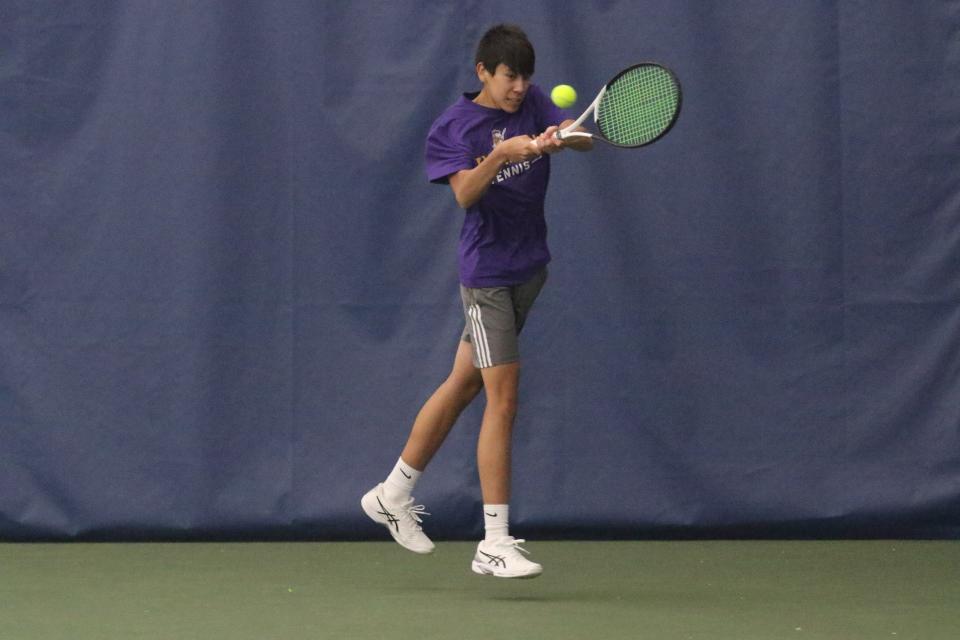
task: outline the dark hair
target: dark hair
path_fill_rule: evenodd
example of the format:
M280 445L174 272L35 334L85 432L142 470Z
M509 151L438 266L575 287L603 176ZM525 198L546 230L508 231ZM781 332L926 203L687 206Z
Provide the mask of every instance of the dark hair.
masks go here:
M494 74L500 63L504 64L519 75L528 78L533 75L535 67L535 55L533 47L522 29L516 25L508 24L499 24L489 29L483 36L478 45L475 58L475 63L482 63L484 67L489 73Z

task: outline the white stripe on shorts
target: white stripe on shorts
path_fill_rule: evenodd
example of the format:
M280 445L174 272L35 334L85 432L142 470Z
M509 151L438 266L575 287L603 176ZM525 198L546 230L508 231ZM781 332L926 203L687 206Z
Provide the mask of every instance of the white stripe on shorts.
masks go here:
M470 316L473 330L473 338L477 354L479 364L481 368L492 366L492 362L489 349L489 345L486 333L482 323L482 317L479 305L469 305L468 312Z

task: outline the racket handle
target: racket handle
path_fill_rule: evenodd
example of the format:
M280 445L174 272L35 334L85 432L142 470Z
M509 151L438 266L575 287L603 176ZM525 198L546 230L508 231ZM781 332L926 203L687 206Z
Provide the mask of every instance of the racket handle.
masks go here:
M560 130L558 130L553 133L553 137L557 139L561 139L562 141L562 139L567 136L561 135L564 133ZM535 139L531 139L531 144L535 145L533 146L538 146Z

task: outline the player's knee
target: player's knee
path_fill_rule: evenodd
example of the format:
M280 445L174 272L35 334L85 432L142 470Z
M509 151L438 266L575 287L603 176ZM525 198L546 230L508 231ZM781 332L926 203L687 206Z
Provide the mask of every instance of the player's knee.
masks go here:
M483 387L483 382L479 375L459 375L453 374L448 378L447 383L451 388L456 396L460 399L462 403L469 403L479 394Z
M516 394L512 393L504 393L502 394L488 394L486 411L489 411L497 415L501 418L512 422L516 415L518 403Z
M462 382L459 388L459 396L462 400L464 404L468 404L479 394L483 387L482 380L476 380L470 379Z
M466 381L464 389L466 395L472 399L478 395L483 388L483 382L481 377L475 376Z

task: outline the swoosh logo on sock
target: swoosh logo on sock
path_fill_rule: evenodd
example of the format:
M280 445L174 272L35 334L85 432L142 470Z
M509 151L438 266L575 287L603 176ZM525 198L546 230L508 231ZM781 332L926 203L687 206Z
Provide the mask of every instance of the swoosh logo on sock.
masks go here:
M412 479L412 475L409 475L405 473L401 468L400 471L407 479Z
M490 517L497 517L498 513L493 513L493 514L485 512L485 516L486 515Z

